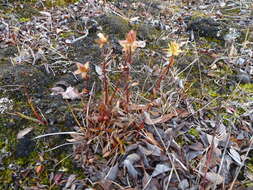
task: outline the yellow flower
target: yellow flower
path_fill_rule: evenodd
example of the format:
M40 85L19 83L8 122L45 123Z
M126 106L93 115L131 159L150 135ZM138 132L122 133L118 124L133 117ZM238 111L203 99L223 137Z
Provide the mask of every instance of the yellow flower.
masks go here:
M89 62L87 62L84 64L78 63L76 64L78 69L73 73L75 74L78 75L76 74L81 74L81 77L84 79L88 79L88 73L90 69L89 68Z
M102 48L108 41L108 37L106 36L102 33L98 33L97 36L100 38L96 40L96 43L98 43L100 48Z
M137 47L145 47L145 42L143 41L136 41L136 31L131 30L126 36L126 39L124 40L119 40L119 44L123 47L123 51L126 52L131 51L129 52L133 53Z
M173 56L177 56L183 51L179 49L181 48L180 47L178 43L174 42L170 42L168 45L168 49L166 49L169 57Z

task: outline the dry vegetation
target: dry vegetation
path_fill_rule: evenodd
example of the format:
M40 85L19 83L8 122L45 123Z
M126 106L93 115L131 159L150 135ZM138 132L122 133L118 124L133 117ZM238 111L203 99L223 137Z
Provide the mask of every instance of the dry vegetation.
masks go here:
M0 164L0 178L5 184L0 187L6 189L22 188L27 190L48 189L129 189L159 190L164 189L244 189L253 187L252 133L253 107L253 45L252 40L253 22L252 1L210 1L206 2L184 1L139 1L135 0L113 1L81 0L83 1L56 1L11 2L1 5L0 16L0 80L0 115L1 149ZM8 138L4 132L11 123L19 132L12 130ZM55 151L67 152L67 156L54 155ZM65 137L56 143L50 139ZM34 143L30 150L19 152ZM70 165L63 164L70 158ZM27 15L28 8L32 12Z

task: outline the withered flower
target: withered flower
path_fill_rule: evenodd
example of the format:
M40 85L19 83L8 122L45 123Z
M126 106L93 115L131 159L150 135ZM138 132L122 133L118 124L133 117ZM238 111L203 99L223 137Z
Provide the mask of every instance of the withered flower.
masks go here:
M108 41L108 37L106 36L102 33L98 33L97 36L99 37L96 41L97 44L99 44L99 47L102 48Z
M73 73L77 75L80 74L82 75L80 76L84 79L88 79L88 73L90 69L89 68L89 64L91 63L87 62L84 64L79 63L75 64L77 65L77 70Z
M119 40L119 44L123 47L123 51L126 52L130 51L132 53L137 49L135 48L141 47L145 47L145 42L143 41L136 41L136 31L131 30L126 36L126 39L124 40Z

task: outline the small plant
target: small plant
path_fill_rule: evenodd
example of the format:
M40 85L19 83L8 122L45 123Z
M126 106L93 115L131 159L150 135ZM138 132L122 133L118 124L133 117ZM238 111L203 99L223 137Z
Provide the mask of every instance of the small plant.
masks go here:
M129 66L132 65L132 56L137 47L143 47L142 43L144 42L140 41L136 41L136 32L132 30L126 35L126 39L124 40L120 40L119 42L122 47L123 47L124 57L125 55L125 60L123 64L122 71L123 75L122 76L123 81L125 81L125 89L124 87L125 95L125 111L128 112L128 106L130 102L130 94L129 89L130 77Z
M174 61L175 56L178 56L182 51L180 49L179 44L176 43L176 42L172 42L168 44L168 48L166 49L167 51L167 55L169 58L167 66L161 71L160 76L156 83L154 91L154 94L156 94L156 92L160 89L161 83L164 79L168 73L170 69L174 64L175 60Z
M102 61L100 66L95 66L102 81L103 94L102 98L85 106L90 107L89 111L86 115L86 131L84 135L89 139L97 139L100 141L106 140L102 143L108 144L103 149L103 156L106 157L110 155L114 152L124 152L124 147L128 136L133 134L133 130L141 126L134 117L132 118L129 108L130 102L130 67L133 63L132 57L137 47L143 47L143 42L136 40L136 32L132 30L126 35L126 40L120 40L119 43L123 47L124 59L121 69L121 80L124 81L123 87L118 83L115 88L110 88L110 83L108 75L108 68L111 62L112 51L108 45L108 37L101 33L99 33L96 42L101 49L104 60ZM85 64L77 64L77 70L73 73L77 74L81 74L82 78L88 82L89 62ZM123 95L122 98L119 94L120 91Z

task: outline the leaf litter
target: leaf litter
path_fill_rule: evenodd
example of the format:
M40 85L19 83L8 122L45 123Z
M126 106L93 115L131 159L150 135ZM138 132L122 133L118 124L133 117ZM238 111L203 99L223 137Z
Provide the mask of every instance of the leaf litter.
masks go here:
M180 79L173 78L164 83L173 89L174 93L169 90L160 97L146 103L140 101L129 106L129 111L127 115L119 104L110 110L103 104L96 103L84 105L86 111L99 106L98 112L91 112L72 135L68 142L79 142L73 146L74 154L74 160L84 171L89 181L79 181L73 173L65 180L62 173L56 174L51 178L56 185L64 184L63 188L76 189L78 183L89 184L94 187L96 183L106 184L108 189L115 186L119 189L127 188L148 189L167 189L168 186L181 189L197 186L203 189L208 187L221 188L221 184L231 189L235 188L233 181L236 181L240 171L231 172L246 165L245 161L252 149L249 138L252 134L252 102L241 103L235 96L244 96L241 85L230 94L234 101L221 102L226 110L227 115L218 114L217 117L209 117L213 112L213 110L223 108L212 106L212 100L208 94L202 98L185 96L183 90L188 86L180 83L180 88L175 88L173 82ZM190 0L187 5L193 9L183 8L177 13L164 2L159 5L155 4L150 6L150 10L157 8L165 15L157 23L155 19L157 15L153 15L147 10L140 13L134 10L140 16L127 18L125 13L129 10L129 6L145 7L147 2L140 1L134 4L129 2L114 4L109 2L104 5L96 1L82 1L67 8L53 8L46 11L41 11L39 16L31 18L31 22L25 22L22 26L18 23L13 28L7 19L1 17L1 22L7 27L0 33L1 47L5 47L11 43L21 47L17 54L10 59L13 65L29 63L33 65L39 64L41 60L49 73L58 73L59 63L63 68L77 63L65 56L73 44L87 38L89 31L88 21L107 12L119 15L121 18L135 22L143 21L154 24L158 28L166 28L169 38L176 38L178 33L182 33L186 24L181 17L194 14L195 9ZM221 60L235 68L240 68L244 73L244 68L251 72L252 62L252 43L245 37L243 46L231 38L225 42L232 45L224 52L219 52L218 57L222 53L226 54L226 58L214 60L211 69L215 71L221 67ZM75 86L67 85L58 85L51 89L53 96L61 95L63 99L71 100L82 99L82 95ZM80 36L71 35L76 32L69 27L72 19L78 17L81 13L84 25L83 31L79 30ZM19 139L31 132L34 128L26 128L18 133L17 138ZM226 19L231 17L223 13L211 14L208 10L206 14L219 19L220 16ZM103 69L100 65L94 64L97 75L103 76ZM134 45L134 50L138 46L147 47L148 43L142 41ZM248 171L245 180L252 180L251 170L247 167ZM194 45L184 39L184 45L190 49ZM217 79L217 85L223 86L222 81L227 79ZM88 78L87 69L82 73L83 78ZM149 65L151 75L157 69ZM202 108L196 108L193 102L202 104ZM213 7L209 1L203 8ZM55 48L51 46L51 41L57 41ZM123 40L124 50L127 51L127 43ZM244 60L237 61L240 52ZM168 21L166 15L172 18L175 22ZM68 37L63 37L65 32L71 33ZM246 14L243 26L248 23ZM202 49L207 55L212 51ZM88 128L83 128L84 124L90 124ZM248 3L244 3L246 13ZM240 110L246 111L240 115ZM138 86L138 82L131 87ZM209 76L216 76L209 73ZM76 74L81 72L81 68ZM103 125L99 125L102 121Z

